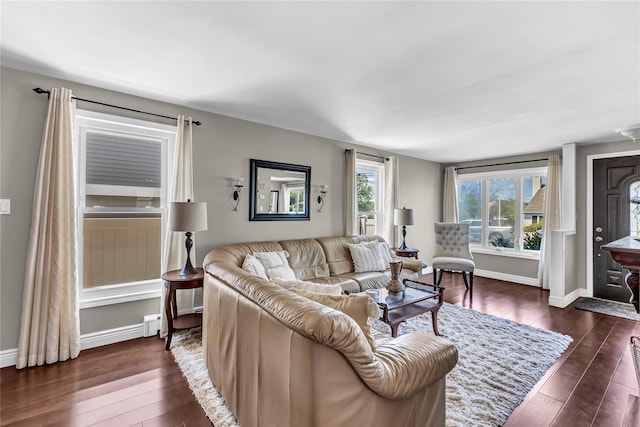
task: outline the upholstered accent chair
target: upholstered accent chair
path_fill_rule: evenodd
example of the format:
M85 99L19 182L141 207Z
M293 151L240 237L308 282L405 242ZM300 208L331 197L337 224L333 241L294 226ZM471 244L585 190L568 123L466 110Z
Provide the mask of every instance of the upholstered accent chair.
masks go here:
M475 266L474 260L469 248L469 224L455 223L438 223L434 223L436 247L432 263L435 285L438 286L442 278L443 271L460 272L462 273L466 288L472 293L473 283L473 274Z

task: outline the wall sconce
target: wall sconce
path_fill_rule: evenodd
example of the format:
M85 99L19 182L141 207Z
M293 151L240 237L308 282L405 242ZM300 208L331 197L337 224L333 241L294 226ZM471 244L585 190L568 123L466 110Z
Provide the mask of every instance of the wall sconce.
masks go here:
M233 194L234 206L233 211L237 211L237 208L239 204L239 201L240 193L243 187L243 184L244 178L238 178L233 185L235 189L234 190Z
M326 185L320 185L320 192L318 196L317 201L320 206L318 210L318 212L320 212L324 205L324 201L327 193L328 191L328 186Z

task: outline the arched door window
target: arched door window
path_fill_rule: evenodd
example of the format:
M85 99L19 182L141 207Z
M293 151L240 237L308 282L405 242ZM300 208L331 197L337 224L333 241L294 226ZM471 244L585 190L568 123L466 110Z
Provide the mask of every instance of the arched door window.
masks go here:
M630 212L630 235L640 235L640 181L635 181L630 184L629 188Z

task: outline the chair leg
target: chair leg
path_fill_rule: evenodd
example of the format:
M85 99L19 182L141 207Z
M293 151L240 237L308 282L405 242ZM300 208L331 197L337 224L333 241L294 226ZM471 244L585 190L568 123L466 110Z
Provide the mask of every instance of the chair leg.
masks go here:
M439 286L442 276L443 270L438 268L435 268L434 270L435 286Z
M463 278L465 286L468 289L470 289L469 278L468 279L467 274L472 274L464 271L462 271Z

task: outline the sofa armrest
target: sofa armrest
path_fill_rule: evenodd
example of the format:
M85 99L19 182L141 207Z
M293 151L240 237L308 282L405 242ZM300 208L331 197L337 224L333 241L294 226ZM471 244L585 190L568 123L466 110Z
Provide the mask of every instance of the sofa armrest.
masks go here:
M412 258L405 257L393 256L394 261L403 261L403 268L411 270L415 272L421 272L421 270L427 266L423 261Z
M420 331L404 335L383 344L378 345L374 353L383 370L383 379L380 383L363 378L370 388L380 395L386 398L397 399L405 398L437 381L446 375L457 364L458 354L456 347L446 339L437 337L430 333Z

